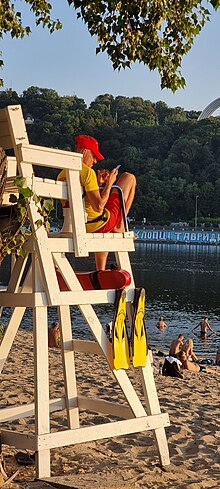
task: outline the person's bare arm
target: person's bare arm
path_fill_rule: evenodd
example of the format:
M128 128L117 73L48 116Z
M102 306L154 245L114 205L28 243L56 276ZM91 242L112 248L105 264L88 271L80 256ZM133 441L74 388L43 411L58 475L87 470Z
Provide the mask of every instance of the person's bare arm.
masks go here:
M213 332L213 333L217 335L217 333L213 330L209 324L208 322L207 325L207 326L209 330Z
M86 193L87 196L89 201L93 208L95 212L101 212L104 208L108 200L112 186L115 182L118 174L118 170L114 169L113 169L108 176L106 180L105 186L101 193L100 192L99 190L90 191Z

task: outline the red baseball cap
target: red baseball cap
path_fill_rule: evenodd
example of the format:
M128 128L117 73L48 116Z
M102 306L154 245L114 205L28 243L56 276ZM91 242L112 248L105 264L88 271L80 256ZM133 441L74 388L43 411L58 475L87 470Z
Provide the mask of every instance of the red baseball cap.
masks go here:
M98 160L102 160L105 158L104 157L99 151L98 141L94 138L90 136L86 135L78 135L80 136L76 136L75 139L76 147L80 149L88 149L92 151Z

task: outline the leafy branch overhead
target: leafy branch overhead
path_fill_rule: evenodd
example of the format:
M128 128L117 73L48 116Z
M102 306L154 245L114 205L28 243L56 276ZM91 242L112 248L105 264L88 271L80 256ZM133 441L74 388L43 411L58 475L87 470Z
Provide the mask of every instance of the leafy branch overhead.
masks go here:
M97 36L98 44L96 52L107 52L114 69L128 68L136 61L141 62L152 71L157 69L160 75L162 88L169 88L173 91L185 86L185 80L180 72L183 56L188 53L192 46L195 38L210 18L211 12L204 5L204 1L186 0L154 0L150 1L144 0L92 0L67 0L68 4L76 11L77 17L82 19L86 24L91 35ZM23 26L21 13L15 10L14 4L11 4L10 0L1 0L0 5L0 35L10 32L12 37L23 37L31 32L30 26ZM59 19L52 20L52 5L46 0L22 0L29 5L35 16L37 25L41 25L48 28L51 33L56 29L63 28ZM220 0L209 0L206 4L217 10L220 5ZM4 61L0 61L1 66Z

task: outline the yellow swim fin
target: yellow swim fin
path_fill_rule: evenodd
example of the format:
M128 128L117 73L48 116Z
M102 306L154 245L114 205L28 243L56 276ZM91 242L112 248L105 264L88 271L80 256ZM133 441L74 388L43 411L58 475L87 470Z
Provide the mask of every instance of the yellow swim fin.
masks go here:
M116 291L115 310L114 318L112 326L112 343L113 347L114 367L116 370L121 369L128 369L130 365L130 360L129 341L127 333L126 324L126 291L121 289Z
M133 367L143 367L146 365L148 350L146 329L144 320L145 312L145 288L135 289L135 296L133 304L134 310L132 321L131 335L132 355Z

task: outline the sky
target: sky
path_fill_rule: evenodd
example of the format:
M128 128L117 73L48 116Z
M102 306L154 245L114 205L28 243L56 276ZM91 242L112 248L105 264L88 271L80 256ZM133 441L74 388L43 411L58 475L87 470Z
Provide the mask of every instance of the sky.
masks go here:
M113 70L111 62L106 53L95 54L97 42L95 37L91 37L82 21L77 19L74 11L70 8L65 0L52 0L50 4L54 5L54 17L59 17L63 25L63 29L51 35L47 29L34 26L34 18L29 9L21 0L15 0L15 4L24 15L25 24L31 26L32 32L29 36L23 39L12 39L8 33L1 42L1 48L4 65L0 75L4 80L3 90L13 88L19 95L30 86L36 86L42 88L50 88L56 90L60 96L65 95L74 95L85 100L87 106L99 95L108 93L114 96L139 97L152 102L163 101L170 107L179 106L187 110L194 110L201 111L214 99L220 97L220 64L218 58L218 51L220 44L220 10L217 14L212 10L211 22L207 23L201 34L197 37L191 50L183 59L182 72L187 84L185 89L180 89L174 94L169 90L160 88L160 79L157 72L150 72L146 66L136 63L129 69L118 71Z

